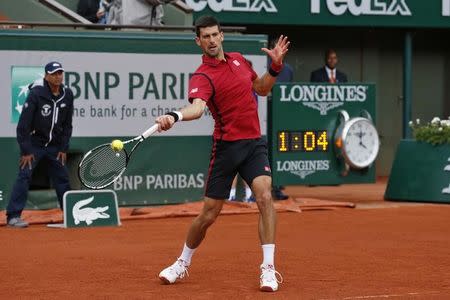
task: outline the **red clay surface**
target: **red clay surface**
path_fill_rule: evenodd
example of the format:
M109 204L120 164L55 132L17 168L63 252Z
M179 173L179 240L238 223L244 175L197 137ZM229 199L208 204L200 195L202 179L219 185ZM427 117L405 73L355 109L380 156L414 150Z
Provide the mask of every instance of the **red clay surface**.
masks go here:
M160 270L176 258L183 244L186 231L193 217L133 220L125 221L120 228L52 229L38 224L24 230L0 227L1 250L0 269L0 299L28 298L37 299L231 299L378 299L450 299L450 205L425 205L421 206L405 206L376 209L348 209L279 213L276 259L276 267L283 275L285 281L275 295L258 292L261 252L257 235L257 214L222 215L209 231L207 238L195 254L188 279L171 286L161 285L157 277ZM342 195L345 200L365 200L364 194L369 188L357 189L353 186L326 188L287 188L292 195L298 192L320 194L324 199L334 194L339 199L339 191L346 190L348 196Z

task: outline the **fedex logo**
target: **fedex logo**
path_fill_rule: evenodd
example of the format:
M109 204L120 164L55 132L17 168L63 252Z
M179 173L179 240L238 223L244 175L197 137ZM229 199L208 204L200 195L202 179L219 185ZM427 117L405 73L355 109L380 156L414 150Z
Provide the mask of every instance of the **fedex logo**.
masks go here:
M186 4L192 8L196 12L204 10L208 6L213 11L218 13L223 11L246 12L251 12L255 13L263 11L271 13L276 13L278 11L272 0L186 0Z
M407 16L411 16L412 14L405 0L335 0L311 0L311 14L321 14L321 2L325 2L326 7L330 13L336 16L342 15L348 12L354 16L367 15L382 15L391 16L396 15ZM442 0L447 2L450 0Z

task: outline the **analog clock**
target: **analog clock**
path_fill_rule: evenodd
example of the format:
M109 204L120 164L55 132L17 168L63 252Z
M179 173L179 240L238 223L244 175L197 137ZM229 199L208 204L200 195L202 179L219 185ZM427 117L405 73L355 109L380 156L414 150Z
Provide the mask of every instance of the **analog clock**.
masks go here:
M340 153L346 163L350 168L357 169L363 169L372 165L378 155L380 144L379 138L377 130L369 116L368 118L362 117L349 118L348 113L341 113L345 121L340 125L336 135L336 146L340 149Z

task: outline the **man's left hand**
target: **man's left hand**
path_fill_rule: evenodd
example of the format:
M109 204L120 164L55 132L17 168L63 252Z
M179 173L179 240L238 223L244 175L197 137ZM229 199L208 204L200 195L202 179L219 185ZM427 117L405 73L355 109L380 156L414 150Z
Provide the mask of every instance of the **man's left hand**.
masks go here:
M290 43L287 36L285 36L281 35L275 45L273 49L264 48L260 49L265 52L271 59L274 64L278 65L282 65L284 57L287 54Z
M60 161L61 161L62 165L64 166L66 162L67 156L68 155L64 152L58 152L57 156L57 160Z

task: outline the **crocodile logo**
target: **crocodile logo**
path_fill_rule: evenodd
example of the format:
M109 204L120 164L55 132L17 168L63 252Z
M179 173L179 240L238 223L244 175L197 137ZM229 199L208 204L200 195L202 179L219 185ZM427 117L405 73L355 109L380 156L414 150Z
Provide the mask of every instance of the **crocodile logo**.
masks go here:
M81 222L86 222L87 225L91 225L95 220L100 219L109 219L110 215L104 212L109 209L109 206L99 207L94 208L92 207L84 207L89 204L94 200L94 195L93 197L79 201L73 206L72 213L74 220L74 222L77 226Z

